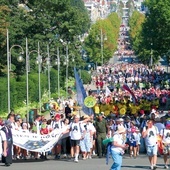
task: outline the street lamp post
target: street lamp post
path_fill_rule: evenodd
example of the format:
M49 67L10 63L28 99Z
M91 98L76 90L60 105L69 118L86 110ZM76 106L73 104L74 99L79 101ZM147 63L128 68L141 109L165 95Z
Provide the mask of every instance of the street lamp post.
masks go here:
M60 58L59 53L59 49L57 46L57 55L55 54L50 55L49 48L48 44L47 46L47 54L48 56L46 60L46 63L48 67L47 70L48 68L48 82L49 96L49 101L51 98L51 86L50 79L51 75L50 74L51 62L51 58L52 56L56 56L57 58L56 62L54 63L57 65L58 69L58 79L57 77L58 81L57 79L58 89L58 96L60 96L60 81L59 83L60 79Z
M47 45L47 54L48 56L46 62L48 69L47 67L48 71L48 87L49 101L51 98L51 88L50 75L50 56L49 49L49 45Z
M104 56L103 52L104 48L104 41L108 40L107 39L107 36L103 34L102 28L100 31L100 41L101 51L101 55L102 63L101 63L103 66L104 62ZM97 64L96 63L96 65L97 65Z
M38 41L38 50L36 50L38 51L34 50L31 52L35 52L39 55L38 56L36 60L36 64L38 64L38 84L39 98L39 105L40 109L39 107L40 110L39 111L41 115L41 71L42 57L40 54L40 46Z
M24 52L23 48L19 45L12 45L10 49L9 44L9 32L7 28L7 82L8 86L7 84L8 88L8 112L9 114L11 110L10 106L11 107L10 99L11 101L10 96L10 78L11 64L11 52L14 47L17 47L21 49L23 55L24 53Z
M101 31L101 52L102 62L102 66L103 64L103 37L102 28Z
M38 58L37 59L38 63L37 61L38 65L38 80L39 84L38 82L39 86L38 85L39 88L39 101L40 113L41 115L41 71L42 57L40 54L40 46L38 41Z
M66 98L68 98L68 73L69 61L69 57L72 57L72 62L76 61L75 60L75 58L73 54L68 54L68 52L66 52L65 60L64 65L66 65Z
M151 56L150 63L152 69L153 63L153 53L152 46L153 44L151 42L151 54L150 52Z
M29 62L28 47L28 42L26 37L26 91L27 95L26 93L26 99L27 113L27 122L29 122L29 87L28 74L30 70L29 69Z
M58 74L58 97L60 97L60 58L59 51L59 47L57 47L57 60Z
M67 42L66 49L66 100L68 97L68 64L69 60L68 51L68 44Z

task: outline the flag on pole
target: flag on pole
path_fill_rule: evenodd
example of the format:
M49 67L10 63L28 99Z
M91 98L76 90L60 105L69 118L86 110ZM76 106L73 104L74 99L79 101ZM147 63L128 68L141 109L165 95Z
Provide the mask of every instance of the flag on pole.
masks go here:
M76 86L77 98L78 105L82 107L82 111L86 114L89 115L93 114L93 113L92 109L85 106L84 104L84 100L87 96L86 92L83 85L82 81L75 67L74 68L74 73L76 82Z
M110 89L106 86L105 97L106 95L106 97L110 95L111 93Z
M133 102L135 105L137 102L137 97L136 99L134 92L133 94L132 90L130 90L129 86L126 84L125 84L121 87L123 87L123 89L127 91L131 94Z

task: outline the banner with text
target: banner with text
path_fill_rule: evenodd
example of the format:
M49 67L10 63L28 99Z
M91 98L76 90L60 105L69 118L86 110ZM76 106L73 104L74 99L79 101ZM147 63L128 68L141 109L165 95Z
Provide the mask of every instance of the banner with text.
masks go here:
M27 133L15 130L12 130L13 140L13 144L21 148L25 149L29 151L38 152L45 152L50 151L61 138L64 138L68 136L68 134L64 135L62 135L61 130L54 130L50 133L46 135L42 135L33 133Z

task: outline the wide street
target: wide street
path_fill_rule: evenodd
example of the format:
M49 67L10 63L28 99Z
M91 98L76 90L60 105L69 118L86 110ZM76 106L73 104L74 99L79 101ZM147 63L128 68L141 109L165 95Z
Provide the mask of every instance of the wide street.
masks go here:
M58 160L56 160L50 159L46 161L38 160L37 161L33 160L25 160L27 161L20 160L14 161L14 163L9 167L8 168L6 167L1 163L0 165L0 169L2 170L6 169L11 170L55 170L109 170L112 163L113 163L112 159L109 159L109 165L106 165L105 162L105 158L100 158L102 159L96 158L92 158L94 159L83 160L81 159L80 158L79 163L74 163L73 161L64 159ZM122 170L140 170L149 169L149 162L146 155L141 155L137 158L136 159L132 158L129 158L128 155L125 155L123 161ZM158 157L158 168L156 169L164 169L163 164L163 158Z

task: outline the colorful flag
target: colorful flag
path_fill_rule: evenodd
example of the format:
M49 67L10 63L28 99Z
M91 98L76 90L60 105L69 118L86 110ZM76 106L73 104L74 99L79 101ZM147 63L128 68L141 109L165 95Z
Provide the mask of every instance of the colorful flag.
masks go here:
M86 92L83 85L82 81L75 67L74 68L74 72L76 83L77 99L78 105L82 107L82 111L86 114L89 115L93 114L93 113L92 109L85 106L84 104L84 100L87 96Z
M126 84L125 84L121 87L124 87L122 88L126 90L131 94L133 102L135 105L137 103L137 99L132 91L133 90L130 90L129 86Z

